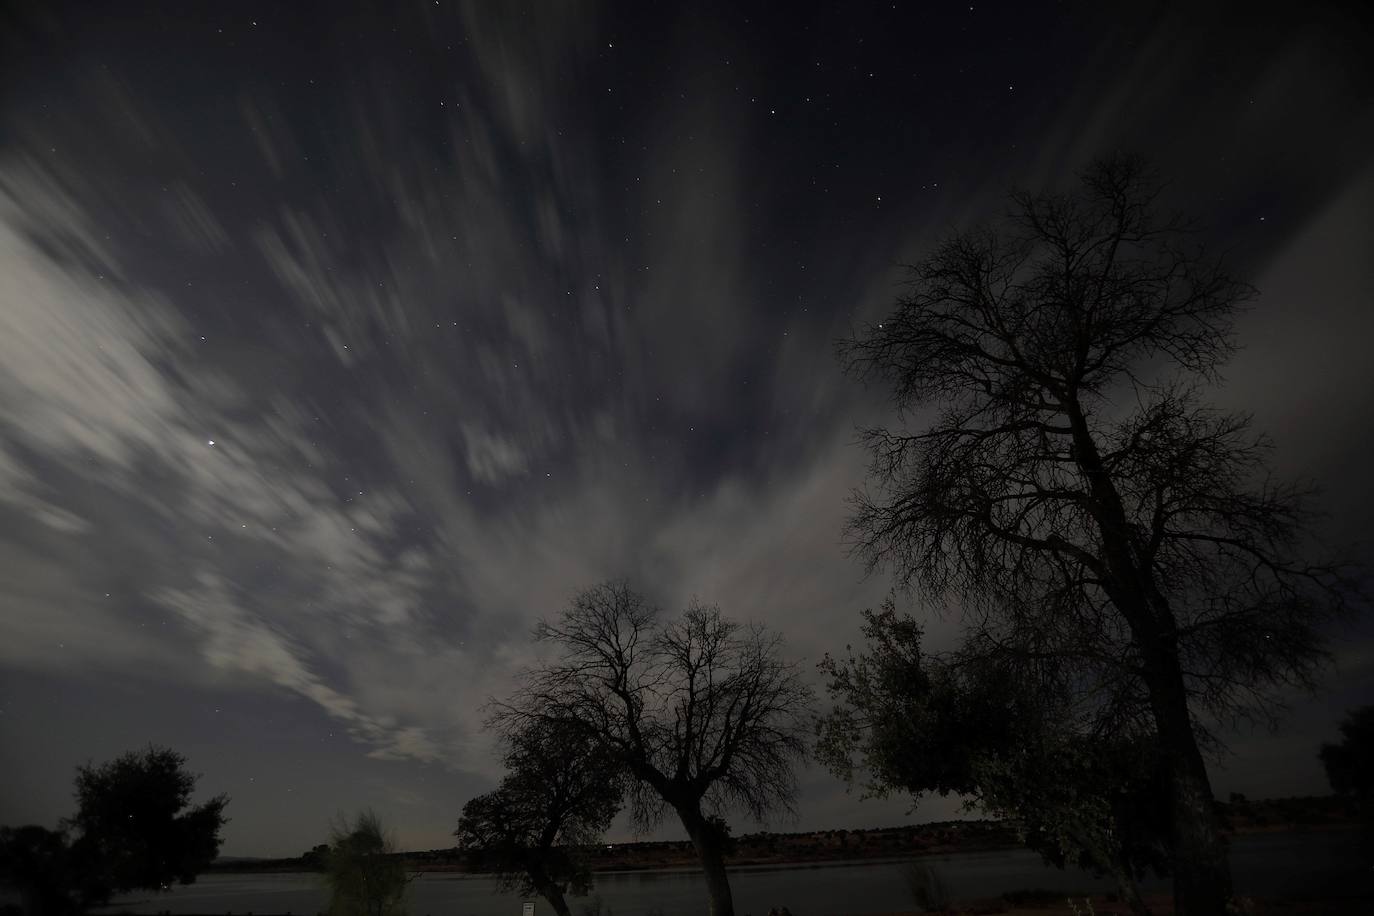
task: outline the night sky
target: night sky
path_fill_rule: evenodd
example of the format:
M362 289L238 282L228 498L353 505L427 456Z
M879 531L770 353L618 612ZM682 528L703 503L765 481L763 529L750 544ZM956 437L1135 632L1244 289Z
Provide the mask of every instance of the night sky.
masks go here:
M998 214L1010 186L1066 186L1093 155L1117 149L1145 153L1172 182L1170 196L1263 294L1238 325L1242 350L1215 400L1252 413L1275 440L1277 469L1322 484L1326 537L1367 559L1374 504L1374 30L1349 7L1249 4L1226 11L1138 3L700 4L340 3L7 5L0 26L0 824L54 823L71 812L73 767L156 742L186 753L205 793L230 793L225 854L293 855L323 840L335 814L371 805L408 848L448 847L461 805L500 776L481 709L532 656L530 625L594 581L623 575L669 610L697 597L781 630L804 667L858 639L859 615L889 588L844 555L845 498L866 467L854 426L886 418L886 398L841 376L832 344L900 293L901 268L943 234ZM1336 632L1324 691L1297 696L1279 731L1238 730L1214 788L1259 796L1326 792L1316 751L1346 708L1374 697L1374 629L1367 620ZM822 770L807 770L797 817L774 830L872 826L951 817L956 800L862 802ZM932 644L950 645L956 624L932 623Z

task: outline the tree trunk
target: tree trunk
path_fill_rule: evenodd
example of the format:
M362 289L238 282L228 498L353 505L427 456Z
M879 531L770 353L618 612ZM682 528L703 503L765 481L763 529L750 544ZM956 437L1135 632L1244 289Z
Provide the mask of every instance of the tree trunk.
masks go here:
M1175 916L1225 916L1231 895L1231 878L1226 845L1215 811L1209 778L1192 729L1187 693L1174 636L1176 626L1171 607L1155 583L1153 571L1139 559L1118 489L1104 465L1080 405L1073 399L1065 404L1073 435L1075 459L1089 487L1094 519L1101 538L1104 586L1110 599L1126 620L1141 652L1170 798Z
M542 876L534 881L536 890L549 904L557 916L572 916L561 887L557 883Z
M709 916L734 916L732 895L725 866L723 838L718 828L704 817L696 805L678 807L679 816L691 839L700 861L706 881L709 898Z
M541 892L552 908L557 916L571 916L571 912L564 895L559 887L551 884Z
M1161 683L1151 683L1150 688L1169 787L1173 838L1174 899L1176 916L1225 916L1232 890L1226 840L1217 817L1209 777L1192 731L1180 672L1175 658L1167 658Z

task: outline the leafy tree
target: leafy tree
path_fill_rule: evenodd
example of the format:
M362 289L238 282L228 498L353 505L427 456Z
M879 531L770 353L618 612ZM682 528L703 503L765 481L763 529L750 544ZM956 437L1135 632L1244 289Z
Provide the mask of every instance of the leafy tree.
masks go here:
M582 591L558 618L538 624L536 638L555 644L559 656L525 674L522 688L506 703L498 705L493 724L510 734L531 722L544 722L581 734L615 760L629 778L630 811L638 827L647 831L671 809L684 825L703 866L713 916L734 916L725 860L730 841L723 816L728 810L742 810L758 821L777 810L790 810L796 794L795 763L805 755L812 695L793 666L780 658L781 639L758 626L744 626L723 618L718 608L694 603L677 619L660 622L656 610L624 582L607 582Z
M909 616L898 616L890 600L881 613L865 612L867 653L840 661L827 655L821 666L829 677L828 689L839 705L819 722L818 756L832 771L852 782L856 778L855 751L868 774L867 791L878 796L903 790L917 797L928 792L966 795L969 807L1019 822L1026 844L1059 868L1071 863L1116 878L1122 896L1139 912L1145 912L1137 881L1148 868L1163 873L1167 870L1167 824L1159 816L1161 793L1153 749L1138 742L1084 733L1076 729L1063 691L1052 683L1053 671L1040 672L1038 682L1025 680L1025 672L969 653L962 656L929 656L921 650L921 626Z
M1363 706L1350 711L1340 725L1342 740L1337 744L1323 743L1319 754L1333 790L1338 795L1355 799L1363 823L1366 847L1374 851L1374 706Z
M404 897L409 881L404 864L395 854L394 845L375 814L369 810L358 814L352 822L343 821L332 827L330 845L325 861L325 877L331 891L330 913L334 916L399 916L405 912Z
M1333 790L1336 794L1374 801L1374 706L1365 706L1350 711L1340 725L1342 739L1338 744L1323 743L1319 754Z
M102 765L79 767L76 779L77 812L68 823L77 835L71 847L71 865L80 879L86 903L104 903L111 895L137 889L162 889L174 882L189 884L216 858L222 841L219 833L226 821L223 812L229 798L222 794L191 808L191 799L198 777L185 770L185 756L169 749L152 746L142 752L130 752Z
M495 791L470 800L464 807L456 833L460 846L476 853L484 870L498 874L504 889L543 895L559 916L571 916L565 894L585 895L591 885L591 871L584 852L587 845L597 842L620 807L623 790L618 763L580 729L573 731L562 725L531 718L510 737L505 762L507 774Z
M34 824L17 828L0 827L0 885L18 892L21 911L30 916L67 916L80 912L79 898L73 893L80 882L74 874L67 838L61 833Z
M1276 684L1310 683L1323 658L1319 623L1348 604L1350 590L1338 566L1304 557L1310 519L1301 490L1266 476L1267 442L1251 432L1249 420L1206 406L1201 391L1233 350L1232 316L1254 292L1194 245L1186 222L1159 211L1159 184L1137 160L1112 156L1086 169L1078 193L1015 193L1007 220L950 237L910 270L910 288L889 315L840 345L849 372L890 387L898 423L862 434L873 456L869 488L855 494L850 537L870 569L891 568L899 584L938 604L958 602L973 653L1033 673L1053 666L1087 732L1148 741L1157 749L1169 811L1177 913L1221 916L1230 897L1229 865L1202 751L1220 746L1203 717L1272 716Z
M301 854L300 858L303 866L311 870L322 871L327 861L330 847L327 843L317 845Z

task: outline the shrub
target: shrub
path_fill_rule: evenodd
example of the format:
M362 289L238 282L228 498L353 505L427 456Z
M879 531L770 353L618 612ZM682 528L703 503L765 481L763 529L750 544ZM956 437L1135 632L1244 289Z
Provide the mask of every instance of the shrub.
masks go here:
M949 896L946 884L938 871L926 863L918 862L910 862L902 869L902 876L917 907L926 912L943 910L949 906Z
M325 858L325 876L332 892L330 906L331 916L401 916L405 913L404 896L409 881L403 863L395 856L393 844L374 813L367 811L358 815L350 825L346 820L333 828L328 852Z

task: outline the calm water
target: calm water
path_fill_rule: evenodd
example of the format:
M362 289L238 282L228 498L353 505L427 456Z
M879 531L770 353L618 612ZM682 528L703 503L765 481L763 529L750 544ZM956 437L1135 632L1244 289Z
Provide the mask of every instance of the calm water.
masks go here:
M898 864L855 863L847 866L733 869L731 878L737 912L759 916L775 905L786 905L799 916L881 913L913 907ZM1354 831L1249 835L1233 842L1232 859L1237 888L1241 893L1261 895L1332 892L1367 886L1374 873L1360 870L1354 847ZM312 914L325 909L326 895L316 875L205 875L195 884L160 895L127 898L101 912L240 914ZM1008 890L1037 887L1068 892L1112 889L1112 885L1080 872L1062 872L1044 866L1035 854L1020 850L930 857L923 860L939 870L953 898L994 896ZM707 910L700 874L688 871L649 871L598 876L591 896L571 902L576 913L599 897L602 916L698 916ZM522 898L498 893L492 878L430 874L411 883L410 912L422 916L519 916ZM538 900L535 913L548 913L548 907Z

